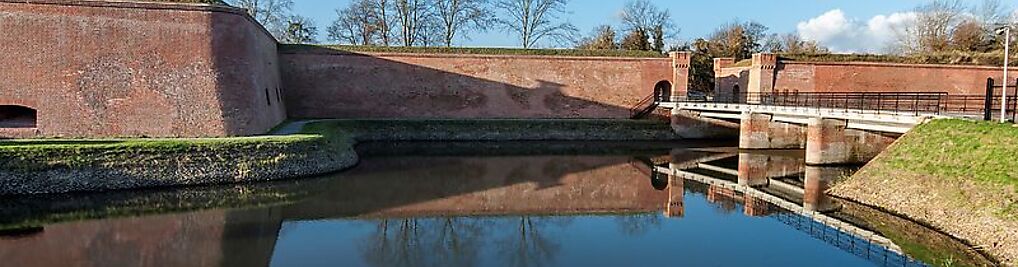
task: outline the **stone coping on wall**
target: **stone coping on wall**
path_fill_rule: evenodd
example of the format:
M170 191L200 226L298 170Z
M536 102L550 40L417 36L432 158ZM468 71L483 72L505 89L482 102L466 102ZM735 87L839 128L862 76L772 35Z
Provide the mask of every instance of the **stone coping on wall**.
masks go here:
M50 5L73 7L112 8L135 9L164 10L227 13L242 16L253 24L257 25L262 32L275 41L271 33L247 13L245 9L236 7L220 5L197 3L169 2L131 1L99 0L0 0L0 3L21 4Z
M813 65L836 66L855 66L878 67L912 68L931 68L954 69L993 70L1002 70L1002 66L998 67L990 66L968 65L935 64L920 64L898 63L874 62L861 62L857 61L851 62L820 62L800 61L780 60L779 64L796 65ZM1009 71L1018 71L1018 67L1010 67Z
M372 57L405 57L428 58L463 58L486 59L494 58L503 59L527 59L562 60L585 61L617 61L622 62L645 61L658 61L671 62L673 58L633 57L588 56L537 55L507 55L485 54L417 53L377 52L363 52L338 50L327 48L322 48L317 51L280 51L279 54L292 55L308 54L315 55L328 55L349 56Z

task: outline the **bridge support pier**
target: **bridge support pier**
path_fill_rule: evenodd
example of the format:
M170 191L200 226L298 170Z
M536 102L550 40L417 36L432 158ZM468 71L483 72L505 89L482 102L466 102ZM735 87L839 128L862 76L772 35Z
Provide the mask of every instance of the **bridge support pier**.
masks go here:
M803 206L806 211L823 212L832 211L838 208L834 203L830 197L824 193L830 188L832 180L842 174L843 169L830 167L808 166L805 169L805 173L803 197Z
M664 215L669 218L682 218L684 215L684 178L674 175L668 175L669 182L668 193L668 202L665 208Z
M691 139L710 139L731 138L739 135L739 124L719 119L706 118L700 116L700 112L676 109L672 111L671 121L671 125L676 134L682 138Z
M852 129L847 129L847 121L838 119L818 118L812 118L807 126L806 165L830 165L863 164L875 157L888 146L895 141L896 137L888 134Z
M770 157L766 155L746 153L739 153L738 158L738 184L746 186L760 186L768 184L768 173Z
M739 149L800 149L805 148L806 138L806 131L805 127L789 123L779 122L773 120L773 115L759 113L743 112L740 126Z

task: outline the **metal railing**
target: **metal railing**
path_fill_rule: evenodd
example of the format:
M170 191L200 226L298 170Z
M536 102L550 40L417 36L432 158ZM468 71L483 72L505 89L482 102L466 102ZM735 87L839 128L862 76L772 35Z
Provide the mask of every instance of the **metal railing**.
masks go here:
M710 97L677 97L672 101L681 102L690 102L744 104L833 109L838 109L848 111L863 111L875 113L951 115L968 116L982 116L986 114L999 118L1001 97L992 98L988 104L984 95L950 95L944 92L775 92L773 93L744 93L736 95L725 95ZM1008 100L1008 118L1013 118L1018 107L1018 97L1012 95ZM991 107L988 111L987 104Z
M646 97L630 108L630 119L639 119L644 117L648 115L656 109L658 105L658 96L653 94Z

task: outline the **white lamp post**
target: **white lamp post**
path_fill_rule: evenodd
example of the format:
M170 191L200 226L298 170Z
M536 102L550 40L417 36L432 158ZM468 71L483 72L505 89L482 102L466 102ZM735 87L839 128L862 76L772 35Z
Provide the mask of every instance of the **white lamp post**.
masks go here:
M1006 108L1007 110L1007 92L1009 80L1008 74L1009 68L1009 55L1010 39L1011 25L1001 27L998 31L999 34L1002 30L1005 36L1004 47L1004 56L1003 83L1002 92L1001 99L1002 97L1001 108L1001 123L1006 123L1007 121Z

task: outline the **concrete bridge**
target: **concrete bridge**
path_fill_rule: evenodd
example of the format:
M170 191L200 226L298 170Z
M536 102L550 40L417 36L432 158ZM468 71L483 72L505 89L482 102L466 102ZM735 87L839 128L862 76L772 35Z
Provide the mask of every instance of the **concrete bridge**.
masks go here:
M878 92L863 93L759 93L709 98L674 97L657 102L657 106L671 110L673 127L679 135L688 138L739 138L739 149L754 150L783 149L806 149L806 164L818 165L862 164L869 161L911 128L931 118L953 118L1000 117L988 108L995 102L972 96L952 96L939 92L923 93Z

